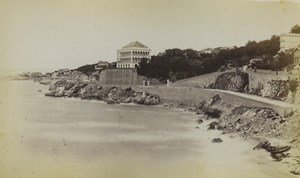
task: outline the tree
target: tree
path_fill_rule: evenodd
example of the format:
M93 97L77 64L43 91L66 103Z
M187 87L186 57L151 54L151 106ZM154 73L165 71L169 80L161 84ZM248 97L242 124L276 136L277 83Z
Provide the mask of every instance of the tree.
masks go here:
M290 29L290 33L296 33L300 34L300 27L297 23L297 25L293 26L291 30Z
M278 53L278 54L274 56L274 59L272 63L273 63L272 65L272 69L276 71L276 75L277 73L277 71L293 63L293 54L290 52L282 52Z
M184 49L184 50L176 48L170 49L165 50L165 52L155 56L151 56L151 59L145 59L140 61L137 71L139 75L142 75L151 78L155 78L165 83L168 79L173 81L217 71L222 66L226 65L230 62L232 64L236 67L240 67L249 63L251 59L256 58L263 58L265 62L263 65L257 66L258 69L262 68L267 69L274 68L274 70L287 65L291 62L288 56L281 55L278 66L271 66L273 60L272 57L279 51L280 47L280 40L279 36L273 36L269 39L257 42L255 41L248 41L244 46L231 48L219 48L218 52L212 54L208 53L201 53L201 51L197 51L192 49Z
M95 70L95 65L97 64L88 64L83 66L82 66L76 69L76 70L81 72L89 76L93 74L91 73L93 73L97 70Z

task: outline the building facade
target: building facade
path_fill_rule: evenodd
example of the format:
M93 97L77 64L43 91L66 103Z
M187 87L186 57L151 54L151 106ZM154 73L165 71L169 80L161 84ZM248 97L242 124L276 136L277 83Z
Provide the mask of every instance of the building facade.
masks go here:
M126 45L122 48L117 50L117 68L135 68L136 64L137 66L139 62L142 58L145 58L150 59L150 51L152 50L143 44L137 41L134 41Z
M300 64L300 44L298 48L294 50L293 57L294 63L296 64Z
M292 33L285 33L280 35L280 51L281 51L285 52L284 51L292 49L297 48L300 43L300 34Z

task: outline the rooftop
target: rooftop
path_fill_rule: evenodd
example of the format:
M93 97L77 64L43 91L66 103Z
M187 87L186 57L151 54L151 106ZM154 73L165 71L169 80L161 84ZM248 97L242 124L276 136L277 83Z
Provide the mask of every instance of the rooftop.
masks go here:
M131 48L149 48L147 46L138 41L133 41L123 47L122 48L122 49Z

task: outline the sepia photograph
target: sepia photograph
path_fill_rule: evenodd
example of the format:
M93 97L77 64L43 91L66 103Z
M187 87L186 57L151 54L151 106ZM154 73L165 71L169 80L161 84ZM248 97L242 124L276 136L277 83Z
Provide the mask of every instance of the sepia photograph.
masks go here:
M0 178L295 178L300 177L300 0L0 0Z

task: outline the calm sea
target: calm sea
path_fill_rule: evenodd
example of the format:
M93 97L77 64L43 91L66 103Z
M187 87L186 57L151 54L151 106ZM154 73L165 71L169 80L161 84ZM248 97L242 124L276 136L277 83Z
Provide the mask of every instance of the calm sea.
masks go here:
M125 105L109 105L96 101L82 101L78 99L44 97L49 87L28 81L15 81L5 82L1 81L0 86L0 103L1 129L0 138L2 142L0 152L3 156L0 162L0 177L118 177L122 178L141 177L245 177L277 177L286 176L275 164L266 159L263 152L252 152L252 144L236 139L232 139L215 131L206 131L206 123L196 130L196 120L200 117L192 114L155 106ZM220 137L225 141L220 144L213 144L209 141L216 137ZM244 172L252 172L248 176Z

